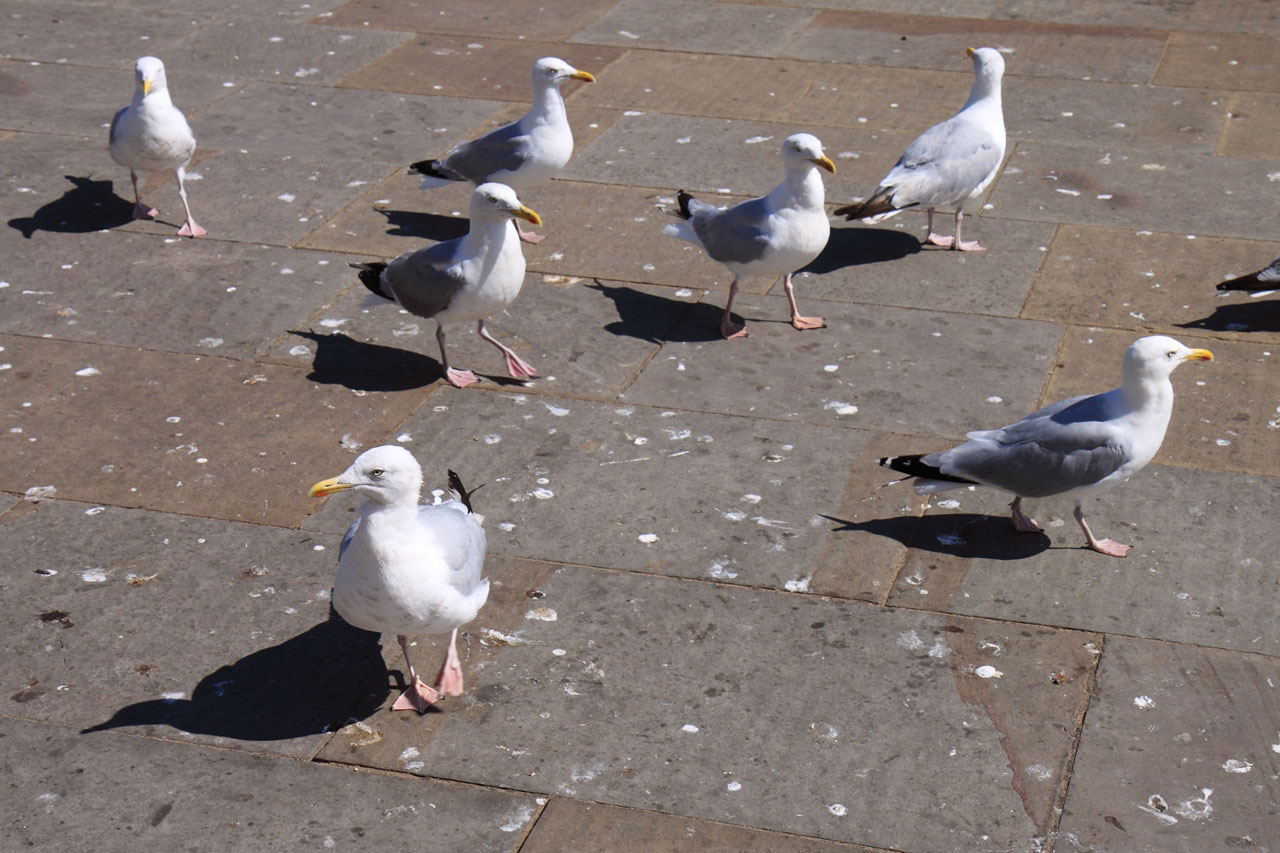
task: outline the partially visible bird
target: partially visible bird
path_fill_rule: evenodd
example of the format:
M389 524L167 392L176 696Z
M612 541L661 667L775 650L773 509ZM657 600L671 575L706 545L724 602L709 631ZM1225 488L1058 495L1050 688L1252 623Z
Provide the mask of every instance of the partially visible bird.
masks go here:
M908 455L882 458L879 464L917 479L914 487L917 494L930 494L976 484L993 487L1014 494L1011 505L1013 524L1018 532L1039 532L1038 524L1020 511L1021 499L1060 495L1076 497L1074 516L1086 536L1089 549L1115 557L1123 557L1131 546L1095 538L1084 519L1081 504L1083 496L1096 489L1129 479L1149 462L1161 446L1172 411L1174 393L1169 375L1184 361L1212 361L1210 350L1189 348L1169 337L1159 335L1140 338L1127 349L1122 362L1122 386L1102 394L1071 397L1043 408L1004 428L969 432L967 441L949 450L925 455Z
M975 79L968 100L956 115L930 128L914 140L867 201L837 208L833 215L843 215L848 220L861 219L874 223L894 215L902 209L924 205L928 215L928 244L964 251L984 250L976 241L966 243L960 238L963 209L968 202L980 197L993 180L1006 152L1006 137L1001 98L1001 79L1006 65L998 50L984 47L965 51L973 60ZM936 206L955 210L955 237L944 237L933 232L933 217Z
M138 190L138 173L148 174L163 171L174 171L187 218L177 233L182 236L201 236L208 233L192 218L184 185L185 169L196 148L196 141L183 113L171 102L163 62L155 57L145 56L138 59L135 65L135 91L130 105L118 111L112 120L109 132L109 153L114 161L129 168L135 197L133 219L153 218L158 212L140 201Z
M1268 266L1256 272L1233 279L1221 282L1217 286L1217 290L1224 291L1241 290L1255 292L1262 292L1280 289L1280 256L1277 256Z
M749 275L781 276L790 305L792 325L799 330L824 327L824 318L800 316L793 293L792 274L814 260L827 244L830 228L824 205L824 186L818 168L835 174L835 164L824 154L820 140L809 133L798 133L786 138L781 150L786 177L767 195L722 208L699 201L682 189L678 194L680 222L665 225L664 234L685 240L701 247L709 257L723 264L734 275L720 325L722 337L729 338L745 335L745 327L731 319L731 309L742 277Z
M392 709L425 711L443 695L462 695L463 677L456 647L458 628L473 619L487 600L489 581L481 577L486 548L483 517L472 511L470 496L453 470L448 471L450 499L435 505L418 505L423 473L413 454L401 446L378 446L363 453L340 475L317 483L309 489L312 498L350 489L367 496L342 540L332 603L339 615L350 624L366 630L396 634L409 671L410 686L394 704ZM451 633L450 645L434 689L421 681L409 659L408 635L416 633Z
M459 181L469 181L476 185L490 181L502 182L521 192L535 183L552 178L567 164L573 152L573 138L560 88L563 83L572 79L594 82L594 76L554 57L543 57L535 63L531 72L533 102L528 112L517 121L498 128L476 139L457 144L442 158L415 162L409 167L411 172L422 174L421 188L428 189ZM521 230L517 222L517 229L523 241L536 243L545 238L534 233Z
M525 259L508 223L519 218L540 225L540 216L522 204L512 189L502 183L483 183L473 191L470 204L470 226L467 235L401 255L390 262L353 263L363 284L376 295L394 301L414 315L437 319L437 339L446 380L459 389L477 381L473 372L452 367L446 353L444 322L478 320L478 335L502 351L510 377L522 380L536 376L536 370L486 331L485 318L508 307L517 297L524 281Z

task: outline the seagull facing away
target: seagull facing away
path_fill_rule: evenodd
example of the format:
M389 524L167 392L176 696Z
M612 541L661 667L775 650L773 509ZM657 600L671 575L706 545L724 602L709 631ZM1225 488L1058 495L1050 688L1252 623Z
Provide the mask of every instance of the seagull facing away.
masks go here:
M437 319L437 339L446 381L460 389L478 380L472 371L451 367L446 350L444 322L477 320L479 335L502 351L510 377L523 381L537 375L536 370L486 331L485 318L508 307L520 293L525 273L525 259L508 223L519 218L540 225L539 216L520 202L513 189L501 183L483 183L473 191L470 204L470 229L466 235L401 255L390 262L353 263L363 284L376 295L396 302L415 316Z
M367 630L396 634L409 671L410 686L395 702L392 709L424 712L443 695L463 695L463 676L456 647L458 628L473 619L487 600L489 581L481 577L486 548L483 518L471 510L470 496L453 470L448 472L450 499L436 505L418 505L423 472L411 452L399 446L379 446L362 453L343 474L317 483L309 489L312 498L350 489L368 496L342 540L332 603L339 615L350 624ZM409 660L408 635L416 632L435 633L452 632L449 648L434 689L423 682Z
M479 138L457 144L443 158L414 162L409 171L423 175L420 188L429 189L460 181L469 181L477 185L491 180L504 183L520 191L556 175L569 162L573 149L573 138L560 89L563 83L572 79L594 82L594 76L554 57L544 57L535 63L531 72L533 99L531 108L520 120L498 128ZM545 238L532 232L523 232L516 223L522 241L536 243Z
M966 52L973 60L975 78L968 100L956 115L930 128L914 140L868 200L836 209L833 215L844 215L847 220L861 219L874 223L894 215L902 209L923 205L927 208L928 222L927 244L963 251L983 251L976 241L966 243L961 240L962 209L970 201L980 197L993 180L1005 154L1006 140L1001 97L1001 80L1006 64L997 49L985 48L967 48ZM955 210L955 237L944 237L933 232L933 217L936 206Z
M814 260L827 244L830 227L824 207L824 186L818 168L835 174L835 166L824 153L820 141L812 134L800 133L788 137L781 148L786 177L767 196L751 199L723 209L700 201L683 190L678 193L679 215L683 221L666 225L662 233L699 245L710 258L721 263L734 275L719 328L724 339L747 335L744 326L731 320L731 309L741 278L749 274L782 277L790 306L792 325L799 330L823 328L824 318L800 316L793 291L792 274Z
M186 212L186 220L177 233L181 236L197 237L208 233L192 218L184 185L185 169L196 148L196 140L183 114L171 101L163 63L157 57L145 56L138 59L135 65L136 86L131 104L117 112L111 123L109 133L109 154L114 161L129 168L135 197L133 219L153 218L158 211L139 201L138 175L171 170L176 176L180 196Z
M1217 285L1217 290L1222 291L1242 290L1254 292L1258 294L1280 289L1280 255L1266 267L1254 273L1222 282Z
M1206 349L1190 349L1168 336L1141 337L1128 348L1123 358L1121 387L1101 394L1068 398L1043 408L1002 429L968 432L968 441L945 452L882 458L879 464L917 479L914 487L917 494L931 494L973 484L993 487L1013 494L1012 519L1017 532L1038 533L1038 524L1020 511L1021 499L1063 495L1076 497L1074 516L1086 536L1088 549L1123 558L1130 547L1107 539L1098 541L1087 526L1081 507L1082 497L1093 490L1129 479L1149 462L1161 446L1172 411L1173 397L1170 373L1184 361L1211 361L1214 355Z

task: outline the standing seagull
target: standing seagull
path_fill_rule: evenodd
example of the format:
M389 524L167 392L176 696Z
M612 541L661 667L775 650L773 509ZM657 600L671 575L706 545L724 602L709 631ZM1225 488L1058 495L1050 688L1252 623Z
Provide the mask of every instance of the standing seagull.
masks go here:
M824 327L824 318L800 316L793 294L792 273L813 261L827 244L830 227L824 207L824 187L818 168L835 174L835 166L824 153L820 141L812 134L800 133L788 137L781 148L786 177L765 197L754 198L725 209L701 202L683 190L678 193L679 213L684 221L665 225L663 233L699 245L709 257L723 264L734 275L720 326L722 337L729 338L746 335L744 326L733 321L730 314L741 276L759 274L783 277L794 328L801 330Z
M955 116L930 128L912 142L869 200L835 209L834 215L844 215L847 220L862 219L875 223L909 207L926 205L928 218L928 244L964 251L983 251L976 241L965 243L961 240L962 209L966 203L981 196L993 179L1003 159L1006 143L1001 97L1001 80L1006 64L997 49L983 47L979 49L967 48L966 52L973 60L975 79L967 102ZM955 212L955 237L944 237L933 232L934 207L952 208Z
M573 152L573 136L568 122L560 86L570 78L594 83L594 76L554 57L544 57L535 63L531 72L533 100L530 110L518 121L500 127L477 139L456 144L443 158L414 162L409 170L422 175L421 188L428 189L459 181L469 181L476 185L489 181L501 182L521 191L538 182L550 179L567 164ZM523 232L517 223L516 227L523 241L536 243L545 238L532 232Z
M208 233L192 218L184 185L185 169L196 148L196 140L182 112L174 106L169 95L163 62L156 57L144 56L135 63L136 86L131 104L117 112L111 123L109 133L109 152L114 162L129 167L135 196L133 219L153 218L158 212L140 201L138 190L138 172L149 173L172 170L177 178L179 193L186 212L186 220L177 233L181 236L197 237Z
M1123 357L1121 387L1097 395L1072 397L1043 408L1002 429L968 432L968 441L945 452L882 458L879 464L918 479L914 487L917 494L931 494L973 484L993 487L1016 495L1010 506L1016 531L1037 533L1039 526L1020 511L1021 499L1063 495L1076 497L1074 516L1086 536L1088 549L1123 558L1130 547L1107 539L1098 541L1087 526L1081 507L1082 497L1093 490L1128 479L1148 463L1161 446L1171 414L1174 394L1169 375L1185 360L1210 361L1214 356L1206 349L1190 349L1168 336L1147 336L1132 343Z
M537 214L522 204L511 187L498 183L483 183L473 191L470 204L470 227L467 235L401 255L390 262L350 264L359 271L360 280L371 292L397 303L414 315L437 319L437 338L446 380L459 389L477 381L473 372L450 366L445 343L444 323L457 320L477 320L480 336L503 352L509 376L522 380L536 376L536 370L486 331L485 318L509 306L519 294L524 279L525 259L508 223L521 218L537 226L541 221Z
M332 603L339 616L358 628L396 635L404 654L411 684L392 709L425 711L443 695L462 695L463 678L456 647L458 628L474 618L487 599L490 584L481 575L487 543L481 517L472 511L469 495L454 472L448 471L451 499L436 505L418 505L422 479L421 467L410 452L399 446L378 446L363 453L339 476L318 482L309 491L313 498L352 488L368 496L342 540ZM451 642L434 690L422 681L409 661L408 634L420 632L441 633L452 631Z
M1278 256L1266 267L1256 272L1222 282L1217 285L1217 290L1224 291L1240 290L1264 293L1275 290L1280 289L1280 256Z

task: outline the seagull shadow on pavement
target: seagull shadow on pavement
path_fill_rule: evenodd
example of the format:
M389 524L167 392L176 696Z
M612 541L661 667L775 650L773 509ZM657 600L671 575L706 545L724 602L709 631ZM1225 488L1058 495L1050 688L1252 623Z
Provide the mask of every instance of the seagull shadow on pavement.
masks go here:
M432 357L410 350L361 341L340 332L324 334L312 331L290 330L290 334L312 341L316 346L313 368L307 379L322 384L338 384L355 391L378 392L402 391L426 387L444 377L442 364ZM492 375L474 371L476 376L499 386L524 386L524 382L504 375Z
M21 232L27 240L37 231L64 233L85 233L119 227L132 221L133 203L115 194L112 180L95 180L90 177L65 176L72 185L62 196L41 206L31 217L9 219L8 226Z
M861 522L853 522L828 515L821 516L842 526L831 528L835 534L851 531L863 531L894 540L909 548L969 559L1014 560L1026 559L1049 549L1052 543L1046 533L1022 534L1015 531L1009 518L970 513L943 513L923 516L898 516Z
M192 691L190 699L152 700L133 704L117 710L110 719L81 731L85 734L123 727L165 725L191 734L216 736L245 741L268 741L292 739L334 731L352 721L366 719L382 706L390 691L379 634L350 626L331 610L329 619L286 641L252 653L205 676Z
M816 274L830 273L846 267L893 261L922 251L919 239L899 229L862 227L832 227L826 246L816 259L800 271Z
M468 233L470 225L469 218L394 209L375 208L386 220L388 234L394 236L406 236L439 242L463 236Z
M615 335L631 337L657 344L664 342L705 342L719 339L719 324L722 308L701 302L697 303L667 297L628 286L610 286L598 280L586 287L597 291L614 302L620 320L605 325L605 330Z
M1176 324L1180 328L1209 330L1213 331L1264 332L1280 332L1280 299L1254 299L1247 302L1235 302L1218 306L1211 314L1203 318Z

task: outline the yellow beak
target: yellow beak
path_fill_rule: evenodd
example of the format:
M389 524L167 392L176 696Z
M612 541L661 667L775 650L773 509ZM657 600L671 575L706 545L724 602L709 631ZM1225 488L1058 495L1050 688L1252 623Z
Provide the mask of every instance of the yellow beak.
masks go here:
M144 97L148 95L151 90L152 86L152 82L149 80L144 78L142 82L142 88Z
M570 76L571 79L576 79L588 82L595 82L594 76L588 72L579 70L575 70Z
M1215 359L1212 352L1206 349L1194 349L1184 356L1184 360L1203 361L1211 361Z
M334 492L345 490L352 488L352 484L340 483L338 476L318 482L312 486L309 492L309 497L318 497L325 496Z
M815 164L821 168L826 170L833 174L837 172L834 164L826 155L820 157L811 159Z
M965 52L968 57L972 58L975 54L976 50L972 47L967 47Z
M527 221L536 226L542 224L542 220L536 212L526 207L522 206L517 210L511 212L513 216Z

